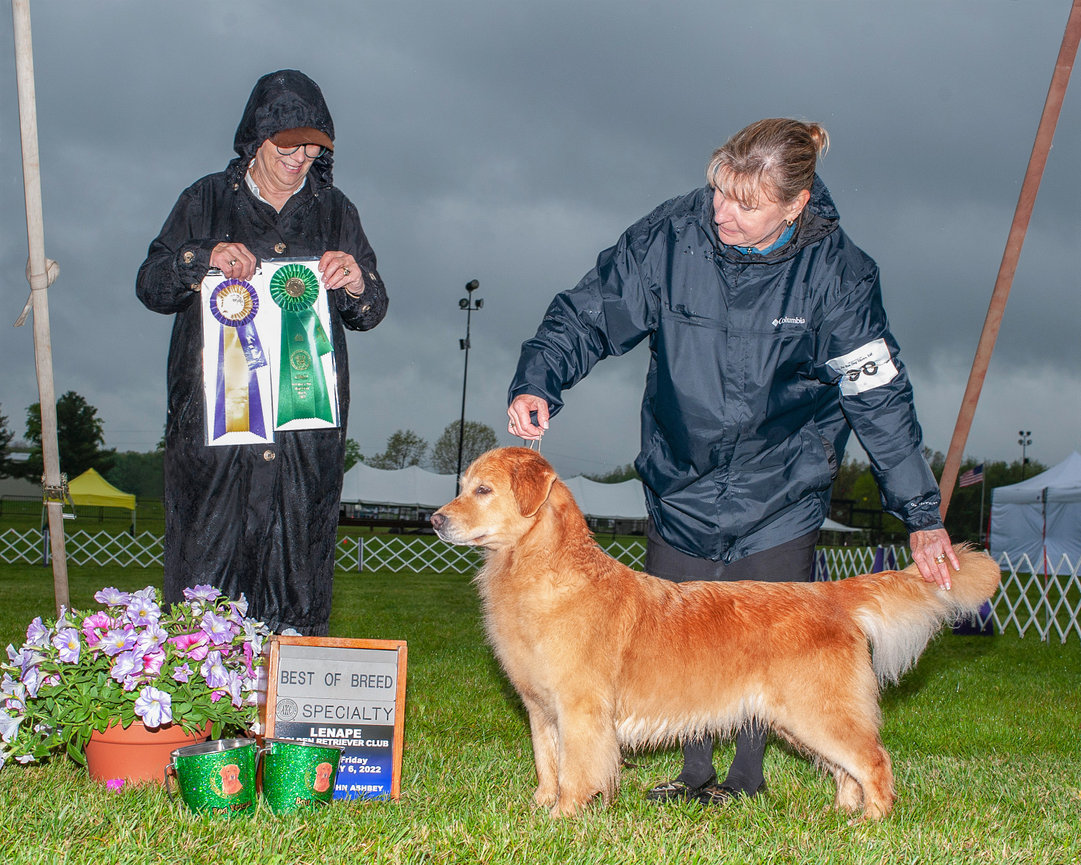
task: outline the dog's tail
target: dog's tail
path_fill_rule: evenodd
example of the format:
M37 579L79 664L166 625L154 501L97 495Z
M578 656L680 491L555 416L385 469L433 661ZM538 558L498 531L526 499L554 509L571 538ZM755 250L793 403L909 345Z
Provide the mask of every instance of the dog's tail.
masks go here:
M874 671L881 682L895 681L916 662L930 640L943 624L976 612L995 593L1000 581L1000 568L988 554L963 544L954 547L961 564L959 572L950 568L952 588L947 592L934 583L923 580L914 564L902 571L891 571L865 575L841 581L835 585L851 587L844 595L851 614L872 643Z

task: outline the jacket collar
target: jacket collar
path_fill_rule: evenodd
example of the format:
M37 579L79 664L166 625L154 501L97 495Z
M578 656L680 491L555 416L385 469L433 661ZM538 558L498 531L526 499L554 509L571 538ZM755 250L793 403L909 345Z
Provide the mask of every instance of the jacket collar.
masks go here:
M796 223L796 229L790 241L763 254L753 252L745 253L722 243L717 236L713 220L712 191L707 185L704 191L702 211L702 224L707 227L708 235L719 255L727 260L743 263L773 263L789 259L805 247L822 239L839 228L839 215L828 189L816 173L812 187L810 200Z

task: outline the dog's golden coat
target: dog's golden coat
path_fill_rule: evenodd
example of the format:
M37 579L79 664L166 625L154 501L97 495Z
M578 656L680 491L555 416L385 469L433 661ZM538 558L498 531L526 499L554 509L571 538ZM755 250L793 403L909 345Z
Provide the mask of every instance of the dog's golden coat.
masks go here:
M476 577L491 645L528 712L538 780L535 801L556 816L572 814L597 794L607 803L619 785L620 748L667 744L704 731L726 733L755 717L834 773L837 807L872 818L887 815L894 800L892 765L879 737L878 680L894 680L912 665L944 620L977 609L997 589L1000 569L986 554L958 547L962 566L949 593L921 579L915 567L823 583L698 582L672 583L630 569L606 554L595 542L568 489L540 454L525 448L503 448L483 454L464 472L460 495L433 515L432 522L443 541L484 547L487 561Z

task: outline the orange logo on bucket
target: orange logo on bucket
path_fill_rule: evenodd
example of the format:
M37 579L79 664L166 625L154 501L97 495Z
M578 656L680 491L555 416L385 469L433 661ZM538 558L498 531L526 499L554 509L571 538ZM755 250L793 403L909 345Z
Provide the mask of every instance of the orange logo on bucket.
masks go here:
M222 782L222 795L229 796L237 794L243 790L243 784L239 781L240 770L239 766L234 764L229 764L224 766L220 770L220 774Z
M333 769L332 765L327 762L322 762L317 765L316 770L316 779L314 785L314 791L321 793L326 792L330 786L330 780Z

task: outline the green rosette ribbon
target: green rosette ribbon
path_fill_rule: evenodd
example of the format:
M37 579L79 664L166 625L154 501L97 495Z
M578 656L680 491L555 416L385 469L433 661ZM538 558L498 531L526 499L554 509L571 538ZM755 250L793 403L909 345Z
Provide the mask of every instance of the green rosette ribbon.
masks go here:
M321 360L322 356L332 352L332 345L314 309L319 290L318 279L310 268L299 264L285 264L271 276L269 290L272 298L281 310L281 349L277 421L279 426L294 420L318 419L333 423L332 406Z

